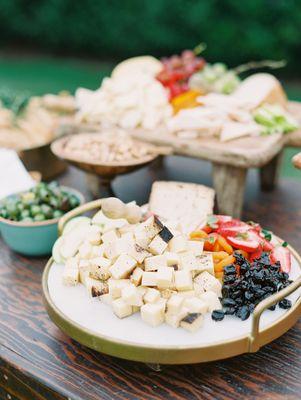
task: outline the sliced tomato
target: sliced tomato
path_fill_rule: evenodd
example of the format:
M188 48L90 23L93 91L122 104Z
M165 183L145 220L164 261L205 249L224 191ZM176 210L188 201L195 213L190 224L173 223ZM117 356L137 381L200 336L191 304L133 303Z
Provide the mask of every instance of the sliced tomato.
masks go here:
M248 232L251 228L249 225L243 222L238 220L233 219L230 221L228 221L220 224L219 228L217 230L218 233L225 237L230 236L236 236L237 233L243 233Z
M267 251L268 252L273 250L274 248L273 244L269 241L265 239L262 239L261 244L262 242L263 250L263 251Z
M274 263L278 261L280 262L282 272L284 272L289 273L291 268L291 255L289 251L286 247L280 245L275 247L274 248L270 255L270 259L272 263Z
M207 225L203 227L202 230L209 234L209 233L213 232L213 229L208 225Z
M260 243L258 240L250 238L243 238L237 237L229 236L228 235L227 240L234 248L243 250L249 253L252 253L259 249Z

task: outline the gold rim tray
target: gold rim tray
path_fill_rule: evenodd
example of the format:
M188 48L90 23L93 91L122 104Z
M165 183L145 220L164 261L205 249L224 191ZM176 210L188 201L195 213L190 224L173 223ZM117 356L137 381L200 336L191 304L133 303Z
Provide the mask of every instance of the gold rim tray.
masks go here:
M252 325L250 334L245 334L230 340L220 341L208 346L204 345L160 346L143 345L128 341L115 340L108 336L95 333L74 322L65 315L56 307L51 298L48 287L48 277L50 269L53 263L53 259L51 257L45 268L42 279L43 291L43 299L48 313L53 322L64 332L73 339L84 345L97 351L124 359L148 363L171 364L186 364L213 361L223 359L250 352L256 352L263 346L271 342L285 333L296 323L301 313L301 295L297 300L293 306L281 317L274 322L263 329L259 331L259 322L263 311L295 291L301 286L301 276L286 288L259 303L255 309L252 318ZM78 207L65 215L59 222L59 232L61 233L64 226L69 219L101 206L101 200L96 200ZM289 249L298 262L301 269L301 258L294 248L289 245Z

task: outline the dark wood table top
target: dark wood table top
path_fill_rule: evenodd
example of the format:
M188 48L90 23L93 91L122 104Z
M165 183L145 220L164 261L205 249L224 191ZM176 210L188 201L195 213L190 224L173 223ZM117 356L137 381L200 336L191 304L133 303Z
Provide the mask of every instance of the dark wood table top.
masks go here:
M109 399L257 399L300 399L301 387L301 320L283 336L254 354L248 354L221 361L204 364L177 366L165 366L158 372L146 365L118 359L95 352L73 341L58 329L49 319L42 302L41 278L46 259L32 259L13 253L0 240L0 399L80 399L84 400ZM259 184L255 171L250 171L247 182L245 219L259 221L292 244L297 249L301 250L301 191L300 182L287 179L281 181L275 192L263 193L259 191ZM210 165L203 162L179 157L166 158L164 168L159 169L156 165L117 179L114 185L117 194L124 200L137 199L141 204L147 200L149 194L151 182L157 178L190 181L211 184ZM86 193L84 174L72 168L59 180Z

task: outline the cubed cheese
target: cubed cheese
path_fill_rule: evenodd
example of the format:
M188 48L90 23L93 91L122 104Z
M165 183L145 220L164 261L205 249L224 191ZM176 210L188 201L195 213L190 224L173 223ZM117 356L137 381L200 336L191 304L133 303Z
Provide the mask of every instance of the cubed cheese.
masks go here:
M153 303L157 302L160 298L160 292L157 290L152 288L148 288L145 293L143 297L144 302L147 303Z
M107 305L112 306L112 302L113 300L110 294L108 293L109 294L105 294L98 298L102 301L100 302L102 302Z
M201 255L197 256L197 266L196 271L201 272L207 271L208 272L214 276L214 270L213 257L211 253L202 253Z
M184 302L184 298L176 294L175 294L171 296L167 303L167 312L170 314L178 314L180 311Z
M128 279L124 279L116 280L111 278L108 280L109 294L111 295L112 299L116 299L120 297L121 297L121 293L123 288L131 284L130 280Z
M81 283L85 286L87 286L87 283L90 277L89 267L82 267L80 268L79 269L79 279Z
M153 254L155 255L159 255L163 253L166 249L168 245L160 236L161 235L158 235L154 237L148 246L148 250Z
M144 272L140 267L136 267L132 273L132 275L130 277L131 282L136 286L139 286L141 284L143 273Z
M184 299L184 304L183 302L184 307L188 309L190 313L198 313L205 314L208 310L208 306L205 301L204 301L197 297L190 297L192 298L188 298Z
M108 259L114 260L119 256L122 254L129 254L130 250L134 243L133 244L133 239L129 238L125 237L127 238L119 238L113 242L111 243L106 243L104 254Z
M105 245L103 244L99 245L93 245L92 247L91 256L92 258L97 257L103 257L105 248Z
M147 257L151 256L151 255L147 250L140 246L136 243L132 243L132 244L129 249L128 254L132 256L139 264L142 264L146 258Z
M162 267L158 269L157 274L157 285L159 289L164 289L169 288L173 286L173 281L174 269L170 267Z
M159 236L167 243L173 238L173 235L169 229L165 226L164 226L162 230L159 232Z
M186 236L181 235L173 237L169 242L168 245L170 252L174 252L177 253L182 252L187 250L187 241L185 237Z
M153 239L159 232L161 232L164 227L160 220L155 216L152 216L147 219L147 220L140 224L140 225L145 231L145 232L149 239Z
M196 332L202 325L203 323L203 317L201 313L192 312L194 313L190 313L181 320L180 325L183 328L187 330L192 333Z
M157 286L157 272L145 272L144 270L142 277L142 285L145 286Z
M171 313L167 312L165 315L165 322L169 325L174 328L178 328L182 319L189 314L188 310L183 307L179 312L175 313Z
M177 293L178 292L172 289L166 288L168 289L165 289L161 290L161 297L168 300L171 296Z
M77 268L71 268L65 267L63 273L63 284L67 286L76 286L79 280L79 269Z
M89 233L87 237L87 241L92 245L100 245L101 241L101 233L98 231L97 233L96 231L94 232Z
M152 303L148 303L144 305L140 308L141 313L141 317L143 321L152 326L155 327L163 323L164 321L164 307L160 304Z
M112 301L112 305L113 311L117 317L122 318L132 315L133 311L132 306L128 305L122 298L119 298Z
M215 310L222 309L222 306L216 293L211 291L208 291L200 295L200 299L204 301L207 304L209 312L211 312Z
M89 259L91 257L92 251L92 245L88 242L86 241L80 245L79 250L78 248L80 258L85 259Z
M195 255L201 255L203 251L204 243L203 241L194 241L190 240L188 241L187 242L187 249L188 251L192 251Z
M211 291L215 292L218 296L221 296L221 292L222 286L219 280L206 271L200 274L195 278L194 279L194 287L201 295L202 291Z
M176 270L180 269L179 266L180 259L179 254L174 252L170 252L166 251L164 254L165 259L166 257L167 266L171 266Z
M178 295L184 298L189 298L197 296L197 295L194 289L191 290L181 291L178 292Z
M196 269L197 269L197 259L195 255L192 251L186 251L181 253L180 254L180 269L186 270L188 271L192 271Z
M174 276L175 274L175 286L177 290L181 291L190 290L193 288L193 284L192 279L191 272L187 270L182 270L180 271L175 271Z
M110 270L111 274L114 279L118 279L127 278L133 270L137 264L135 259L125 254L121 254L110 268Z
M143 305L142 296L137 289L133 284L129 285L128 285L122 289L121 294L122 299L124 300L126 304L128 304L132 306L141 306Z
M102 257L98 257L90 260L89 270L90 274L90 277L101 280L107 280L111 275L109 268L110 264L110 260L107 259Z
M160 268L163 267L167 267L167 263L166 260L165 255L156 255L158 256L154 256L145 258L144 263L145 271L156 271Z
M103 234L101 238L102 242L105 243L112 243L119 238L115 229L113 229L103 233Z
M109 288L107 283L92 278L88 278L86 279L86 283L85 285L88 291L88 294L93 297L98 297L109 293Z

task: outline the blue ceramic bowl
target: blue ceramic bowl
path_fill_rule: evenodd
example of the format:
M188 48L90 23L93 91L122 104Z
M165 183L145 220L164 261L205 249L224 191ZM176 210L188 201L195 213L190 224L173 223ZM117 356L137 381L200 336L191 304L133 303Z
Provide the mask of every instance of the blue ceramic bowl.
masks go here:
M8 246L13 250L24 255L31 256L43 256L51 254L52 248L54 243L58 237L58 224L59 218L47 220L39 222L21 222L11 221L0 217L0 229L3 239ZM81 193L71 188L62 186L67 191L75 195L79 200L81 205L84 203L84 198Z

